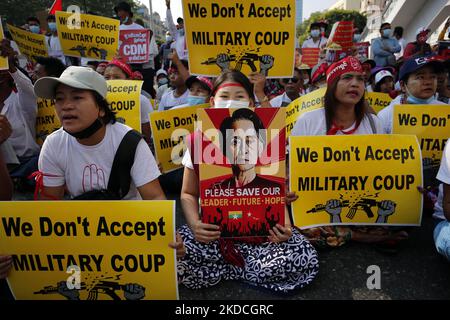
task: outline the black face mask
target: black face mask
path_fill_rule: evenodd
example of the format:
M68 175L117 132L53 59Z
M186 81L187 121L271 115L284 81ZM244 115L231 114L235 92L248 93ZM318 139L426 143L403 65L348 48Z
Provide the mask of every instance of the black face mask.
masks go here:
M64 129L68 134L76 138L77 139L85 139L90 137L98 131L103 125L103 123L97 118L90 126L80 132L72 133L69 132Z

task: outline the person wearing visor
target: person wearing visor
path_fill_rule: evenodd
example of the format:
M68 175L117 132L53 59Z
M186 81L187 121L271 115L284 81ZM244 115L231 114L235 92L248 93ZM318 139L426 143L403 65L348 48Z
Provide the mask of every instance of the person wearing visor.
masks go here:
M376 92L384 93L389 94L394 90L394 76L391 71L390 71L386 69L382 69L374 73L373 91Z
M295 67L294 72L294 76L291 78L283 78L279 80L281 85L283 86L285 91L283 94L276 97L269 101L272 107L285 107L289 105L293 101L300 97L304 92L303 83L303 79L301 71Z
M90 68L71 66L64 71L59 78L53 77L44 77L35 82L34 91L36 96L46 99L55 99L56 112L63 127L48 136L44 143L39 159L39 170L43 176L41 198L48 200L62 200L65 187L72 198L93 190L106 190L115 154L124 136L131 128L123 124L116 122L115 114L110 108L106 100L107 88L106 80L99 74ZM141 139L138 144L135 153L134 163L130 172L131 180L129 191L122 199L128 200L164 200L165 196L161 189L157 178L160 174L154 158L147 144Z
M402 93L393 100L391 102L388 106L379 112L378 115L383 124L383 133L392 133L393 121L393 111L395 105L406 104L418 104L416 105L430 104L434 105L439 104L446 104L434 98L437 90L437 74L439 69L443 68L443 64L433 56L423 56L421 57L413 58L406 60L400 69L399 78Z
M191 106L200 105L204 104L209 103L213 87L213 84L209 78L200 76L190 76L185 82L187 89L188 87L189 93L187 99L187 103L183 105L175 106L173 109Z

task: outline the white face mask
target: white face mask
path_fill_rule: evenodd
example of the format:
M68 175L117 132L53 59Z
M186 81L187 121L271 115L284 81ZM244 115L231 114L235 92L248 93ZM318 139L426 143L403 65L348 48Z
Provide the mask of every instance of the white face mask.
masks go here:
M249 108L249 101L229 100L215 100L214 104L214 108Z

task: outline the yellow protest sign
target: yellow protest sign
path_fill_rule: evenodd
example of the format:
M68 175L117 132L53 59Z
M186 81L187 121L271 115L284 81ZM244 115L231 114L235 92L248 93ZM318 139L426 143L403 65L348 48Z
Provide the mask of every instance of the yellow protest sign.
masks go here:
M9 68L8 59L3 57L0 57L0 70L8 70ZM4 35L1 18L0 19L0 40L1 42L4 38Z
M422 197L416 187L422 185L422 171L420 147L415 136L411 135L352 135L350 136L314 136L290 137L290 190L296 192L299 197L293 204L293 213L295 225L301 228L325 225L351 224L368 225L421 225Z
M393 118L393 133L400 134L411 134L416 135L420 142L422 154L423 162L425 166L439 166L443 151L447 140L450 136L450 105L394 105Z
M36 119L36 142L40 145L42 145L46 137L53 132L57 130L61 127L61 123L56 113L54 100L50 99L45 99L37 98L37 105L38 109Z
M323 107L324 97L326 90L326 86L325 88L321 88L310 93L302 96L290 103L286 108L286 137L289 137L292 130L299 116L305 112L311 111Z
M205 108L209 107L209 104L204 104L202 105L173 109L165 111L157 111L150 113L150 122L155 150L155 157L157 162L161 164L164 173L172 171L181 167L181 162L186 148L185 137L194 131L195 122L197 118L197 114L196 113L199 108Z
M377 114L391 103L392 99L389 95L385 93L375 92L366 92L365 98L369 104L374 110Z
M294 65L295 35L295 0L281 0L277 1L265 0L246 1L226 0L219 1L211 0L183 0L184 23L186 32L186 42L189 55L189 69L192 74L212 76L217 76L226 68L239 70L246 74L255 71L259 71L269 77L292 77Z
M144 81L130 80L107 80L107 100L110 105L112 111L116 112L116 117L118 122L125 124L140 132L141 132L141 121L140 104L141 88Z
M120 23L118 20L94 15L84 14L73 14L69 12L57 11L56 16L58 35L64 55L69 56L89 58L94 60L109 61L117 54L119 43L119 27Z
M29 202L0 202L0 210L2 214L0 228L0 253L12 255L13 261L12 269L7 279L15 299L96 300L160 300L178 299L175 250L168 247L168 243L175 241L175 201L95 201Z
M13 40L15 41L19 49L21 54L25 55L30 61L35 61L34 57L38 56L42 56L44 57L48 56L48 48L47 48L45 35L41 34L35 34L30 32L11 25L7 23L8 30L9 30Z

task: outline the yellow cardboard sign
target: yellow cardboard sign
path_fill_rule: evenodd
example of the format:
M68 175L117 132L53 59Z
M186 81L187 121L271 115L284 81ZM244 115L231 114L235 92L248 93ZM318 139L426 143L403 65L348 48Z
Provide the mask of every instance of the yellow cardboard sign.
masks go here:
M443 151L447 140L450 136L450 105L394 105L393 118L393 133L400 134L411 134L416 135L420 142L424 166L439 166Z
M422 168L420 147L416 137L412 135L352 135L350 136L314 136L290 137L290 190L296 192L299 197L293 204L293 214L296 227L304 228L326 225L421 225L422 197L416 186L422 186Z
M61 11L56 11L56 18L58 35L64 55L69 56L89 58L93 60L110 61L117 53L119 45L119 27L120 23L118 20L94 15L65 12Z
M0 70L8 70L9 68L8 59L3 57L0 57ZM1 18L0 19L0 40L1 42L4 38L4 35Z
M25 55L30 61L35 61L34 57L38 56L42 56L44 57L48 56L48 48L47 48L45 35L41 34L35 34L30 32L11 25L7 24L8 29L13 39L16 43L19 49L21 54Z
M392 99L389 95L385 93L375 92L366 92L366 93L365 97L369 104L375 111L377 114L391 103Z
M125 124L141 133L141 121L140 104L141 88L144 81L130 80L107 80L107 86L108 90L106 98L112 111L116 112L116 117L118 122Z
M0 210L2 214L0 226L0 253L13 256L13 267L7 279L15 299L94 300L161 300L178 299L175 250L168 247L168 243L175 241L175 201L98 201L23 202L0 202Z
M210 0L199 1L195 0L183 0L183 6L186 43L189 54L189 67L192 74L212 76L218 76L224 68L239 70L246 74L256 71L263 73L269 77L292 77L294 65L295 35L295 0L262 0L248 1L224 0L220 1Z
M304 113L310 111L324 107L323 106L324 101L324 97L326 90L326 86L325 88L321 88L310 93L302 96L290 103L286 108L286 137L289 137L294 126L299 116Z
M57 130L61 127L61 123L56 113L55 107L55 103L53 99L47 99L37 98L37 106L38 108L36 120L36 142L40 145L42 145L46 137L53 132Z
M194 131L195 123L197 116L197 110L200 108L205 108L209 107L209 104L204 104L195 106L175 109L164 111L155 111L150 114L150 122L155 149L155 157L157 162L161 164L164 173L172 171L181 167L182 166L181 162L186 148L185 137Z

